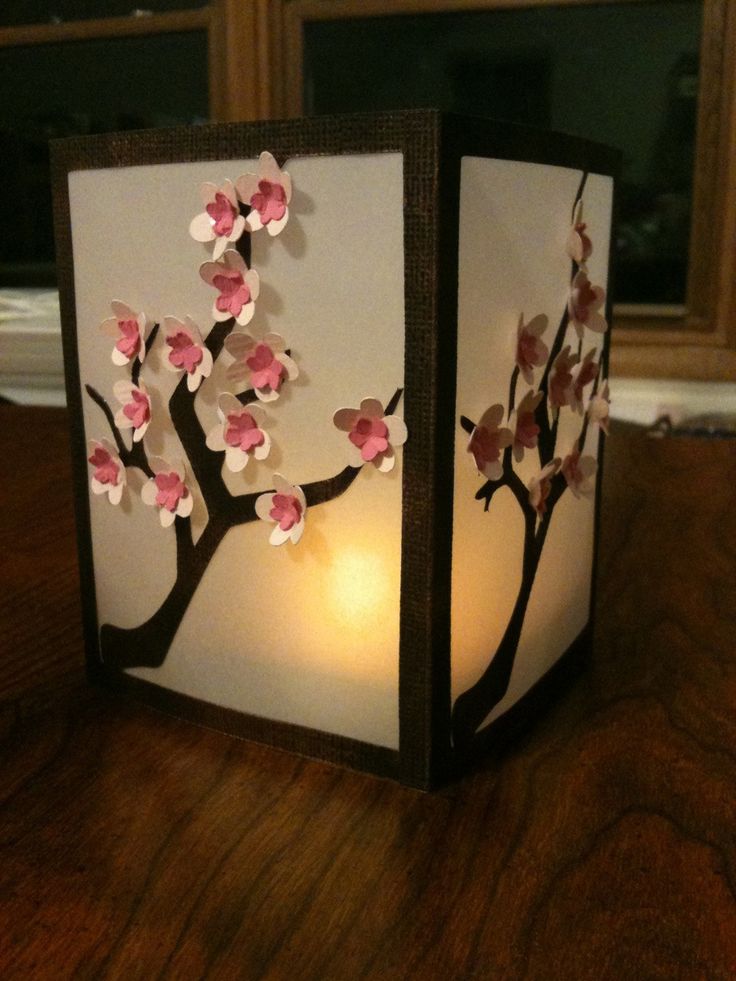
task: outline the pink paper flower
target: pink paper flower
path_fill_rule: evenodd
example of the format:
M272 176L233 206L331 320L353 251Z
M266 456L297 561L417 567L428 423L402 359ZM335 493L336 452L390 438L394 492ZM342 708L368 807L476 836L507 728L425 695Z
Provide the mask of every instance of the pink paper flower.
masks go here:
M163 527L170 527L177 516L185 518L191 514L193 507L193 497L185 482L185 471L184 464L177 460L167 461L158 457L152 457L149 462L154 475L144 485L141 491L141 497L145 504L158 508L160 522Z
M245 230L245 220L239 210L239 204L234 185L230 180L225 180L221 187L209 182L202 183L200 191L205 210L191 221L189 231L192 238L201 243L215 242L212 255L214 260L220 259L228 244L237 241Z
M111 359L116 366L125 366L136 358L143 362L146 353L145 340L150 324L145 313L132 310L128 305L117 300L113 300L111 304L113 316L101 322L99 330L106 336L115 338L116 342L112 350Z
M609 432L610 402L610 398L608 381L606 379L599 390L591 399L587 410L589 419L592 423L597 424L607 436Z
M526 394L512 415L510 421L510 427L513 434L513 454L517 462L523 459L525 449L533 449L537 447L540 429L535 420L535 413L543 397L543 393L530 390Z
M128 429L133 429L133 442L139 442L143 437L151 421L151 401L145 385L140 381L137 386L127 380L118 380L113 387L113 392L117 401L121 403L121 407L115 415L114 420L119 430Z
M560 468L560 459L556 458L544 466L541 471L531 479L528 485L529 495L529 502L541 519L547 511L547 500L551 492L552 480Z
M596 350L595 348L588 351L577 369L574 373L572 390L571 405L582 415L584 402L584 390L597 376L599 368L598 362L594 361Z
M247 388L253 388L258 399L265 402L274 401L279 397L284 381L297 379L299 373L297 365L286 352L286 346L282 337L274 333L268 334L259 342L248 333L235 331L225 339L225 347L235 360L226 370L226 379L238 383L245 382Z
M584 269L581 268L576 274L572 281L568 301L568 310L570 319L581 341L585 327L597 333L605 333L608 327L607 320L598 312L605 299L605 292L602 287L591 284Z
M258 517L267 522L276 522L269 540L272 545L278 546L290 539L294 545L298 543L303 533L307 507L305 495L301 487L291 484L277 472L273 477L275 490L258 496L255 505L255 510Z
M555 359L549 377L549 398L550 404L555 412L565 405L572 405L574 397L572 369L578 364L578 358L570 354L570 345L566 345Z
M593 494L595 487L595 476L597 469L597 462L595 458L589 455L581 456L577 442L562 463L561 471L569 488L576 498L589 497Z
M473 430L468 444L467 451L472 454L478 471L489 480L499 480L503 474L503 468L501 460L501 452L513 442L513 434L509 428L499 426L504 417L504 410L502 405L496 403L484 412L480 420Z
M92 465L91 490L96 495L107 494L109 502L114 505L119 504L126 484L126 472L121 460L114 446L106 439L98 440L90 439L88 443L88 462Z
M346 407L338 409L333 416L334 425L340 430L348 434L348 461L350 466L359 468L365 463L371 463L381 472L390 472L395 464L395 447L405 444L408 435L405 423L401 417L394 415L385 415L382 403L374 398L366 398L361 401L359 409Z
M265 227L271 236L276 236L285 226L289 217L288 205L291 199L292 187L291 179L288 173L280 169L273 156L266 150L260 154L257 174L247 173L236 179L236 186L239 198L252 208L245 221L252 232Z
M201 278L219 292L213 304L212 315L215 321L223 322L233 317L240 326L244 326L252 319L255 309L255 301L259 295L260 283L258 274L254 269L249 269L241 255L237 251L230 249L225 252L220 261L203 263L199 271Z
M232 393L224 392L218 398L217 412L219 424L209 432L206 441L208 448L216 452L225 452L225 464L231 472L240 472L245 468L251 457L261 461L268 456L271 444L270 438L263 428L265 414L259 403L250 403L244 406Z
M187 376L187 386L190 392L195 392L204 378L210 375L213 365L212 355L205 345L198 327L188 315L183 322L175 317L164 317L164 334L167 350L165 361L167 369L176 372L185 372Z
M546 344L540 339L548 325L548 319L546 315L538 315L525 325L521 313L517 329L516 363L527 384L533 384L533 368L543 365L549 356L549 351Z
M587 226L582 220L582 207L583 203L581 198L576 205L572 224L567 241L567 254L579 265L583 265L591 255L593 250L593 246L591 240L586 233Z

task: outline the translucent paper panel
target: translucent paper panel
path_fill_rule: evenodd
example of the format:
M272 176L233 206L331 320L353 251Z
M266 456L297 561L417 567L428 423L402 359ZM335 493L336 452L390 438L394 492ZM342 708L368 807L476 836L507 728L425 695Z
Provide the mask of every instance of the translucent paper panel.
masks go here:
M145 680L228 708L332 732L393 748L398 745L399 562L401 549L401 450L390 474L366 466L342 495L309 509L300 544L269 545L270 526L259 520L230 529L213 556L161 667L130 669ZM261 290L249 331L260 337L270 330L282 334L301 374L277 402L264 404L274 445L269 458L225 479L232 494L267 491L277 470L296 485L340 475L348 463L348 440L331 422L334 411L371 395L386 404L404 383L403 162L399 153L290 159L286 164L295 187L287 228L274 239L264 231L252 235L252 265L261 275ZM192 317L206 335L212 323L213 290L197 274L210 252L188 235L189 222L202 208L199 185L255 170L255 160L201 163L72 172L70 186L81 377L112 402L112 386L121 373L110 361L111 341L97 331L116 297L158 321L168 315ZM177 574L174 530L162 528L154 511L132 492L125 506L111 507L103 496L90 498L98 621L131 628L148 618L166 598ZM154 420L145 438L148 451L167 456L182 454L165 407L179 377L164 369L160 344L147 356L140 377L154 392ZM232 387L224 375L230 356L223 354L197 394L197 411L205 433L217 425L216 393ZM84 397L86 436L110 436L98 405ZM209 516L195 485L192 521L196 541L206 530Z
M489 406L499 405L498 429L515 427L508 415L520 315L527 322L543 314L549 321L542 338L550 349L567 306L572 263L567 248L572 209L581 180L581 171L527 163L466 157L462 161L460 203L457 400L456 412L478 424ZM454 504L452 591L452 701L477 683L500 647L522 588L525 533L539 534L543 511L528 530L524 522L532 481L539 476L544 461L539 449L525 449L521 460L513 459L513 470L523 490L520 501L506 485L492 495L487 511L475 495L486 483L462 433L456 442ZM490 710L489 721L503 713L539 679L576 639L588 622L592 573L595 494L576 495L568 488L555 504L539 561L534 564L531 594L523 609L523 627L517 639L507 694ZM610 178L588 175L583 195L585 221L594 246L586 267L591 283L606 289L612 186ZM577 439L584 433L583 456L597 456L598 426L584 424L585 416L568 405L549 415L555 458L561 461L573 451ZM581 339L571 324L562 337L573 358L601 348L602 336L586 328ZM540 384L545 365L533 368L531 384L520 375L514 387L516 406ZM583 390L586 405L593 389L590 382Z

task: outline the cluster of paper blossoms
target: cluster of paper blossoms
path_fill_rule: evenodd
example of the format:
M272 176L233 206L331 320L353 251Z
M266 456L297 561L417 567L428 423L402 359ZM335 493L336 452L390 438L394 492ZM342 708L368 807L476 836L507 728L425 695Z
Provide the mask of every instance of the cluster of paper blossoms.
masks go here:
M212 260L201 264L199 276L217 291L211 312L216 323L233 319L241 328L251 321L260 289L258 272L250 268L237 250L227 248L244 234L265 228L272 236L281 232L288 220L293 183L268 152L260 155L257 174L244 174L233 183L227 179L221 187L207 182L200 187L204 210L192 220L189 231L196 241L213 244ZM298 378L299 370L280 334L268 333L259 340L245 331L231 331L223 344L233 360L226 370L227 381L246 386L246 396L223 392L217 398L218 423L206 436L206 446L213 452L225 452L225 466L234 473L243 471L251 459L262 461L270 454L271 440L267 430L268 419L260 403L278 400L284 384ZM118 299L111 303L112 315L101 324L101 332L115 339L111 360L117 366L133 366L132 378L116 382L112 390L120 406L113 419L118 431L132 430L133 444L141 442L152 419L151 396L139 376L140 368L158 331L159 326ZM332 417L336 427L347 434L348 465L358 468L369 462L382 472L390 472L395 464L395 448L406 442L407 430L401 417L386 413L380 400L365 397L358 408L339 408ZM213 370L213 358L197 324L191 318L163 317L166 368L186 377L188 390L194 394ZM140 491L143 502L158 509L161 525L167 527L192 513L194 500L183 461L153 457L147 461L152 475ZM271 544L296 543L302 536L307 505L303 490L278 474L273 474L274 491L259 496L254 507L258 518L275 524L270 537ZM106 495L112 504L120 503L127 484L126 469L120 455L125 445L103 439L89 441L92 492ZM246 401L251 392L257 401Z

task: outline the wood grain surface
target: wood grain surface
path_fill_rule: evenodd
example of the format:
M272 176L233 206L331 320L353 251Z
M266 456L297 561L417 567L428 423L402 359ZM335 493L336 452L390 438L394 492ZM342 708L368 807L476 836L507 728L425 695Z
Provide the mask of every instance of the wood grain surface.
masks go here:
M0 407L0 571L0 978L316 979L515 979L615 981L736 978L736 510L736 441L649 438L634 429L616 427L608 443L597 603L596 651L590 668L521 742L439 793L427 794L199 729L87 686L81 677L82 658L64 412Z

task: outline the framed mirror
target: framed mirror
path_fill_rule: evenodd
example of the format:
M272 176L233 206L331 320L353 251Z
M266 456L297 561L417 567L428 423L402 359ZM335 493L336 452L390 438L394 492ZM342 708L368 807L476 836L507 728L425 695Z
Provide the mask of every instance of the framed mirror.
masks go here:
M726 0L272 0L253 0L259 28L254 34L253 56L260 59L261 71L251 115L271 117L431 105L450 110L484 114L570 132L621 147L626 161L620 210L613 364L617 374L722 379L736 378L736 331L732 325L736 277L734 163L734 42L736 38L736 6Z

